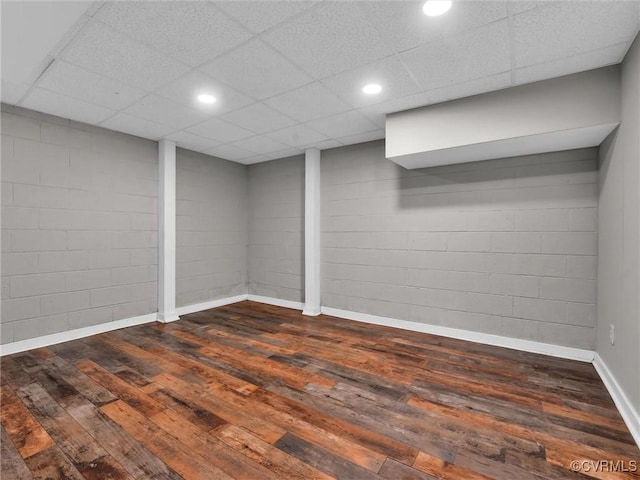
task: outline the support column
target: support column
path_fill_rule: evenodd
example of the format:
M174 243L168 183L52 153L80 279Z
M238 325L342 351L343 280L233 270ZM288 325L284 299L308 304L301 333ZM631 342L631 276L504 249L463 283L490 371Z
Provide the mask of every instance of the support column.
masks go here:
M321 155L320 150L313 148L305 151L305 271L305 303L303 311L303 315L316 316L321 313L320 284L320 216L321 212L320 205L320 165Z
M172 322L179 319L175 307L176 285L176 143L162 139L159 143L159 189L158 193L159 205L159 248L158 283L158 321L164 323Z

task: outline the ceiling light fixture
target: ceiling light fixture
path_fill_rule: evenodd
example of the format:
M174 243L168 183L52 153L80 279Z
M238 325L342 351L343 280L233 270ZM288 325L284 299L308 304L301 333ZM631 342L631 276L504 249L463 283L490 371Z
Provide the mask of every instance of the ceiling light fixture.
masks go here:
M197 98L199 101L205 104L212 104L216 102L218 100L213 95L207 94L199 94Z
M439 16L447 12L451 8L452 2L451 0L428 0L424 3L423 10L424 14L428 16Z
M378 84L366 84L362 89L362 91L366 94L372 95L375 94L380 93L382 90L382 86Z

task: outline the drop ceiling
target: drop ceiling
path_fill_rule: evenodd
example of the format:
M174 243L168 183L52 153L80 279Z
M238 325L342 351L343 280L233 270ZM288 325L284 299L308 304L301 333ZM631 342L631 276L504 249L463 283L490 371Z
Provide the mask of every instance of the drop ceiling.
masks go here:
M306 1L140 2L119 1L84 3L79 10L78 2L56 2L55 18L48 2L23 2L32 6L18 15L2 1L2 102L155 140L165 138L175 141L179 146L245 164L255 163L297 154L312 146L323 149L383 138L385 114L619 63L640 29L640 2L592 1L535 2L515 1L455 1L450 11L441 17L425 17L421 12L422 2L392 1L310 2ZM360 92L363 85L373 82L383 85L381 94L368 96ZM202 92L213 93L219 101L206 107L195 99ZM37 33L20 41L7 37L12 31L16 31ZM29 53L24 46L34 44Z

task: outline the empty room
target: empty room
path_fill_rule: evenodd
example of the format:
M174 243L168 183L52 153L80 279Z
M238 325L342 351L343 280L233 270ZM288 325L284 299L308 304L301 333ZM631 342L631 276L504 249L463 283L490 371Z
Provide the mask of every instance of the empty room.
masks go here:
M0 477L4 480L316 479L449 480L640 479L640 1L368 1L1 1L1 142Z

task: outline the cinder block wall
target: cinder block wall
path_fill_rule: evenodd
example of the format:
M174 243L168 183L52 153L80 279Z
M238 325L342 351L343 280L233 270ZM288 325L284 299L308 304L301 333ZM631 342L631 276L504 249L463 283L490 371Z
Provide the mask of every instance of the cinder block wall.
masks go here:
M182 149L177 149L176 166L176 213L177 241L176 260L176 306L189 305L247 293L247 219L247 166Z
M2 295L1 342L7 343L155 312L157 304L157 143L14 107L2 105Z
M598 283L598 312L600 324L598 330L597 351L601 359L608 367L640 418L640 320L640 137L640 39L639 35L628 52L622 65L621 98L622 117L620 125L600 147L599 248ZM610 325L614 327L614 345L610 343Z
M322 305L334 308L542 342L591 349L595 348L596 302L598 172L596 148L411 171L404 170L385 159L383 141L324 151L322 160Z
M249 193L249 250L248 267L249 293L300 302L304 301L304 270L303 266L304 252L304 157L299 156L248 166Z
M582 348L594 348L597 254L597 151L589 149L412 171L404 170L385 159L383 141L323 151L322 160L322 304L329 307ZM14 107L2 106L2 343L12 342L157 311L157 143ZM181 306L246 293L302 302L304 297L304 158L294 157L247 167L178 148L177 157L177 304Z

